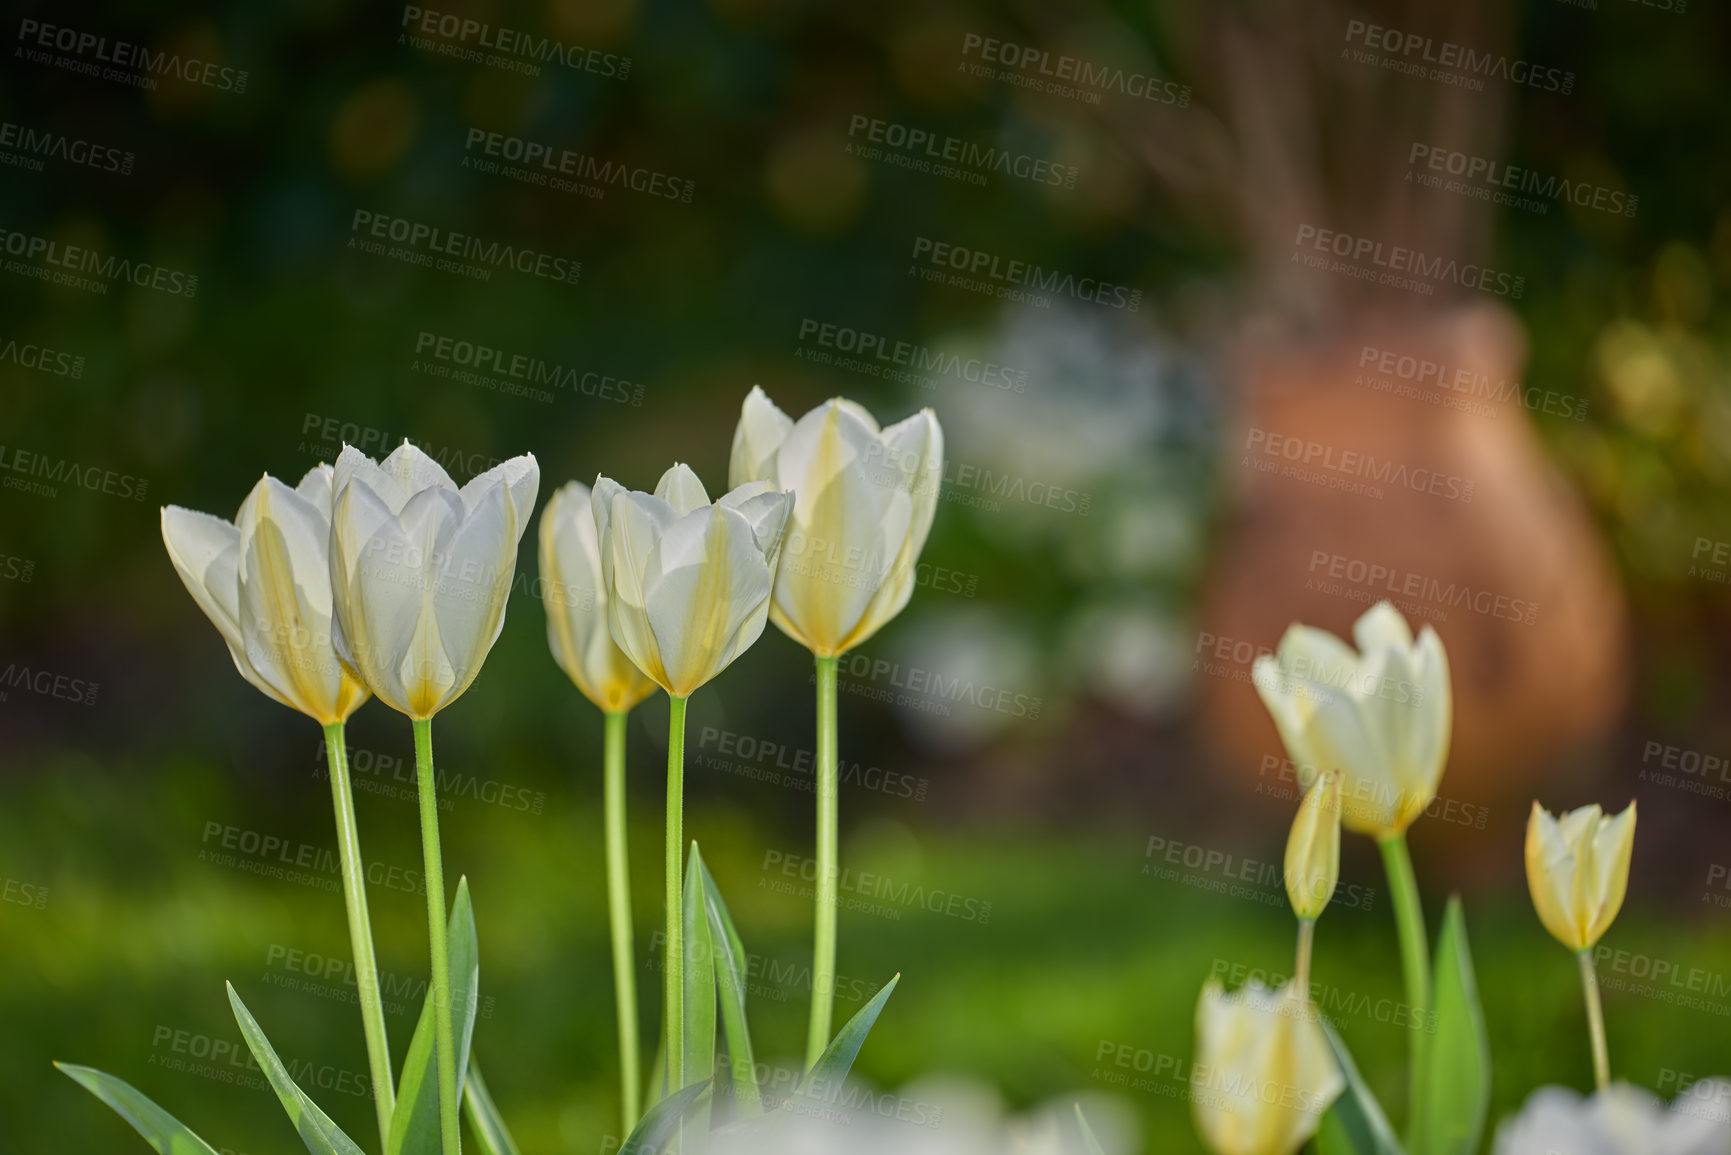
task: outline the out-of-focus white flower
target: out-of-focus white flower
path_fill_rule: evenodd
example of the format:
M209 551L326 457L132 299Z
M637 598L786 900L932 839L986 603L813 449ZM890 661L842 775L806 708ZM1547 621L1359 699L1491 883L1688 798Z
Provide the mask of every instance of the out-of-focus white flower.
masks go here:
M792 421L755 385L745 400L732 447L729 482L733 487L760 480L795 495L770 615L780 630L820 657L835 656L866 641L906 606L916 582L916 565L933 523L943 469L944 439L937 419L929 408L883 430L863 406L838 397Z
M233 522L176 506L165 507L161 514L161 532L172 563L194 600L220 632L242 677L269 696L325 724L344 722L366 699L368 690L345 670L333 647L329 548L333 470L322 464L309 471L294 489L266 474L247 496Z
M1690 1083L1668 1107L1650 1091L1618 1081L1586 1098L1567 1088L1548 1085L1533 1092L1518 1114L1502 1122L1494 1143L1494 1155L1722 1155L1731 1149L1731 1080L1715 1078Z
M481 474L459 489L438 462L406 441L380 464L346 444L335 465L330 579L334 596L337 652L380 700L415 719L430 718L469 688L502 628L520 539L528 525L538 489L539 471L532 454L513 458Z
M1354 630L1357 652L1329 632L1294 623L1281 639L1276 656L1258 657L1253 668L1253 681L1299 773L1301 785L1307 788L1318 772L1331 769L1342 771L1342 823L1349 829L1380 840L1403 834L1433 800L1448 757L1452 723L1452 696L1447 655L1435 631L1428 624L1415 642L1406 620L1390 603L1380 602L1356 620Z
M1296 993L1291 983L1271 991L1254 982L1228 995L1217 980L1210 980L1204 987L1196 1011L1196 1071L1190 1087L1193 1115L1198 1130L1216 1155L1292 1155L1315 1133L1325 1112L1346 1085L1314 1009Z
M720 673L761 635L767 618L777 561L793 497L760 481L738 487L713 504L695 473L678 463L662 476L654 494L626 490L612 479L598 478L592 494L592 507L601 546L601 565L612 638L641 671L673 696L684 698Z

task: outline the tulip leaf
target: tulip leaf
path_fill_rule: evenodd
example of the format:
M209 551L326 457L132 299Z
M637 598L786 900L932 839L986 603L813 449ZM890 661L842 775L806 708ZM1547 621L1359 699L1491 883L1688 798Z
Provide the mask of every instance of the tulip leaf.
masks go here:
M464 1106L470 1125L485 1155L521 1155L492 1099L477 1064L471 1062L464 1085Z
M755 1069L755 1059L746 1018L745 1002L747 961L742 941L716 884L694 851L701 877L713 949L714 967L723 1033L728 1057L728 1073L734 1101L741 1118L761 1114L762 1107Z
M666 1042L665 1015L661 1026L658 1030L657 1035L658 1042L656 1056L652 1065L644 1097L645 1110L652 1107L663 1099L666 1093Z
M669 1140L673 1137L686 1114L710 1088L710 1080L706 1078L666 1097L648 1110L620 1149L618 1155L657 1155L665 1150Z
M1436 950L1428 1032L1420 1042L1425 1050L1414 1108L1413 1155L1466 1155L1477 1150L1487 1118L1491 1083L1491 1063L1487 1033L1479 1000L1459 896L1449 900Z
M834 1096L845 1080L864 1041L901 977L898 973L858 1012L847 1023L830 1043L799 1085L794 1095L808 1098L814 1094Z
M55 1067L76 1081L105 1103L136 1131L161 1155L217 1155L213 1148L153 1101L127 1082L94 1068L55 1062Z
M1073 1105L1076 1119L1087 1155L1105 1155L1103 1148L1094 1134L1083 1113L1079 1103Z
M1315 1138L1318 1155L1404 1155L1402 1148L1373 1094L1365 1084L1343 1041L1325 1019L1319 1019L1345 1082L1345 1088L1324 1115Z
M691 843L682 896L683 967L682 972L684 1029L682 1071L675 1090L700 1079L707 1080L713 1075L715 1064L717 1004L714 952L703 884L704 870L697 843ZM711 1100L706 1099L683 1116L686 1139L707 1134ZM695 1144L686 1142L688 1150Z
M298 1087L231 983L227 987L230 1002L243 1035L256 1061L272 1086L311 1155L363 1155L362 1150Z
M441 1143L437 1065L433 1060L436 1047L435 992L429 980L422 1011L401 1071L396 1107L392 1117L386 1155L440 1155ZM457 1066L458 1096L462 1097L478 1003L478 947L471 900L465 877L458 883L449 924L447 943Z

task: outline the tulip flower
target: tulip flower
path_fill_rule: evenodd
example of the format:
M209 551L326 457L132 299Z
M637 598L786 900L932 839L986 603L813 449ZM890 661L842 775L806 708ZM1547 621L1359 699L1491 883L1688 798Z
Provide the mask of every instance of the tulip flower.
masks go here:
M1318 777L1303 798L1289 835L1284 862L1284 880L1290 903L1300 923L1294 983L1302 997L1308 998L1310 965L1315 923L1332 897L1338 881L1340 834L1340 773L1332 769Z
M1346 1085L1314 1010L1288 985L1271 991L1254 982L1232 994L1226 994L1217 979L1204 986L1196 1012L1197 1052L1192 1081L1193 1114L1198 1131L1216 1155L1293 1155L1316 1131L1324 1114Z
M639 1067L636 1000L625 813L625 723L628 712L657 689L613 641L608 622L608 601L601 574L601 552L589 486L572 481L557 491L544 507L539 524L539 562L550 647L555 659L581 692L604 712L604 804L607 875L621 1065L623 1134L630 1135L639 1114Z
M762 480L796 495L769 615L778 628L815 655L817 694L816 793L817 812L817 881L812 1003L808 1029L807 1066L813 1065L828 1043L833 1000L838 828L836 706L836 658L872 636L907 604L915 582L917 562L933 523L943 467L943 434L930 408L883 430L864 407L838 397L792 421L755 385L744 401L731 452L730 485Z
M1547 1085L1533 1092L1517 1115L1503 1122L1496 1135L1492 1155L1720 1155L1731 1148L1731 1121L1723 1107L1731 1095L1731 1079L1713 1078L1689 1082L1668 1107L1649 1091L1619 1081L1585 1098L1566 1088Z
M1557 819L1535 802L1529 820L1525 850L1525 860L1530 893L1541 922L1550 933L1578 956L1586 1001L1597 1082L1602 1090L1609 1082L1608 1055L1592 950L1620 911L1627 889L1636 819L1636 806L1633 801L1619 816L1606 816L1598 805L1584 806Z
M529 522L539 483L538 467L531 454L511 459L481 474L459 489L438 463L406 441L380 464L346 444L334 466L330 574L335 606L336 652L380 700L412 718L426 881L433 991L439 992L434 1017L443 1155L458 1155L458 1089L446 933L447 920L430 731L431 718L470 687L502 628L519 542Z
M1257 658L1252 678L1305 787L1323 770L1341 771L1341 821L1348 829L1374 837L1384 859L1397 926L1408 1005L1429 1006L1430 966L1424 920L1404 832L1433 800L1447 759L1452 723L1452 693L1446 652L1434 630L1426 625L1416 642L1403 616L1385 600L1364 613L1353 626L1357 651L1330 633L1295 623L1284 633L1275 655ZM1410 1042L1415 1100L1423 1039L1415 1032Z
M682 886L684 729L687 699L754 643L766 624L777 564L793 497L760 481L740 486L713 503L694 472L677 463L663 475L654 494L631 491L606 478L598 478L591 497L600 550L601 581L612 638L643 673L668 692L670 700L665 866L667 948L664 957L667 1091L677 1091L699 1073L684 1071Z
M172 564L194 600L219 631L240 674L268 696L320 722L325 735L345 901L381 1139L386 1139L394 1103L394 1082L372 938L346 748L345 721L369 696L366 687L346 670L334 650L329 554L333 469L322 464L309 471L293 489L266 473L243 502L234 522L172 505L161 511L161 532Z

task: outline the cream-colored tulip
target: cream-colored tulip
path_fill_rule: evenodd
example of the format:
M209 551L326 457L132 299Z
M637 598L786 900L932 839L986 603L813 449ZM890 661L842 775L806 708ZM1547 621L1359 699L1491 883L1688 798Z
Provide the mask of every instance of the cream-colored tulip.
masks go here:
M1284 859L1284 881L1293 910L1300 919L1315 920L1320 916L1335 891L1339 875L1340 835L1340 772L1331 770L1318 777L1304 796L1290 831Z
M641 671L674 697L684 698L720 673L761 635L767 618L776 565L794 496L760 482L739 486L712 504L696 475L686 465L676 464L662 477L654 494L631 491L604 477L597 480L591 499L601 550L601 570L612 638Z
M732 448L729 476L732 487L759 480L796 494L769 616L783 632L821 657L837 655L862 643L901 611L912 595L918 559L932 526L943 468L943 434L930 408L883 430L862 406L837 397L793 422L755 385L743 405Z
M556 661L582 693L604 712L628 711L655 691L656 686L612 640L608 619L608 601L601 573L601 552L589 486L573 481L556 491L542 511L539 526L539 560L543 599L547 615L549 644Z
M1447 655L1435 631L1426 625L1416 642L1400 611L1382 601L1359 618L1353 627L1357 651L1326 631L1294 623L1282 637L1276 655L1257 658L1252 677L1306 788L1323 769L1342 771L1342 821L1348 829L1382 840L1403 834L1433 801L1447 760L1452 726L1452 696Z
M328 557L332 503L332 468L322 464L309 471L294 489L267 474L257 483L242 504L234 522L175 506L163 507L160 526L168 554L183 583L222 636L241 675L268 696L327 725L344 721L367 699L367 689L346 671L333 649L332 598Z
M1634 801L1619 815L1607 817L1596 803L1555 818L1535 801L1529 820L1525 849L1526 872L1533 904L1546 930L1576 953L1593 948L1612 923L1624 902L1629 874L1636 820Z
M406 441L380 464L346 444L336 463L330 576L336 610L335 646L345 662L380 700L415 719L429 719L470 687L503 625L519 542L529 522L540 478L532 454L510 459L458 487L436 461Z
M1291 983L1272 991L1254 982L1229 995L1215 979L1204 986L1196 1013L1197 1049L1191 1084L1193 1114L1198 1131L1216 1155L1292 1155L1314 1134L1324 1113L1346 1085L1313 1008L1297 995Z

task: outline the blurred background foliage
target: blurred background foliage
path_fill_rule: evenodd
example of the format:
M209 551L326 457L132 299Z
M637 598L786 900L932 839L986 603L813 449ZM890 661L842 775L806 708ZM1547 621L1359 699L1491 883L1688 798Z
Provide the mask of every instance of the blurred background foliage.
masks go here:
M754 382L792 413L844 392L889 421L931 404L950 438L951 476L926 558L934 568L904 616L864 650L898 672L843 680L842 757L920 782L920 797L844 789L844 857L850 866L992 905L989 918L843 912L840 969L864 988L906 974L859 1067L882 1087L937 1069L973 1073L1019 1110L1056 1095L1119 1094L1152 1151L1195 1146L1182 1100L1110 1085L1105 1042L1188 1059L1194 995L1215 966L1288 966L1291 928L1283 908L1144 877L1150 836L1277 862L1287 813L1218 774L1190 713L1195 606L1226 508L1219 456L1234 399L1221 354L1244 311L1241 245L1183 213L1106 119L959 70L964 35L1085 43L1205 90L1211 79L1170 45L1182 6L815 5L781 0L559 0L468 6L462 13L631 58L629 81L555 68L536 78L457 62L402 43L401 10L332 5L24 7L14 14L188 52L250 71L243 96L167 81L150 93L11 58L0 82L0 117L135 152L132 174L0 169L6 227L199 273L194 299L119 286L102 296L0 274L5 334L83 356L78 380L0 363L0 444L149 480L142 503L63 486L55 498L0 490L0 662L98 684L94 706L7 688L0 703L0 867L19 900L0 905L0 1151L130 1149L120 1126L47 1062L90 1062L132 1079L228 1151L288 1152L295 1142L268 1093L174 1070L175 1031L238 1042L219 984L233 979L285 1054L364 1071L353 1007L285 984L287 950L343 955L342 909L334 894L211 861L229 827L326 848L330 821L316 728L245 686L162 557L158 503L229 513L262 470L292 479L357 436L379 451L402 437L480 463L532 450L550 488L600 471L642 488L678 459L720 489L737 405ZM1731 541L1731 331L1731 114L1724 12L1601 0L1595 9L1531 0L1519 9L1518 50L1579 74L1571 100L1520 90L1508 111L1506 158L1638 192L1639 214L1491 211L1498 257L1524 272L1530 382L1592 399L1585 422L1534 421L1613 545L1634 611L1634 698L1596 783L1643 800L1633 897L1609 944L1710 977L1713 1015L1731 1014L1731 935L1710 884L1727 802L1636 784L1644 741L1728 751L1725 588L1691 566L1696 540ZM540 811L457 797L444 823L448 861L475 889L489 1007L475 1041L496 1096L529 1151L603 1152L615 1081L599 843L599 721L548 658L539 605L523 584L483 677L438 723L441 763ZM811 685L803 654L774 631L693 704L689 818L753 952L790 967L808 950L809 903L771 888L779 858L809 854L810 795L746 757L718 766L720 732L809 749ZM1495 1112L1511 1111L1538 1082L1589 1082L1574 969L1536 925L1519 884L1521 814L1498 812L1489 831L1420 828L1415 837L1433 918L1448 886L1469 885L1469 922L1496 1055ZM935 237L1144 289L1141 311L1017 308L917 280L904 266L912 237ZM398 215L583 261L574 289L507 273L476 284L349 249L356 210ZM995 179L983 189L859 159L845 147L856 113L913 124L1078 165L1073 191ZM464 167L472 129L512 134L695 181L689 205L611 189L601 200L530 187ZM806 318L996 359L1027 371L1024 393L944 379L934 389L891 384L798 357ZM560 391L548 405L418 371L420 333L465 339L642 385L640 406ZM1725 1072L1702 1010L1614 990L1607 997L1614 1064L1636 1084ZM1316 977L1375 999L1398 997L1394 945L1382 898L1323 923ZM661 710L647 704L632 727L639 955L656 921ZM425 968L417 894L374 887L383 969L404 976ZM361 794L367 857L415 869L414 807L386 792ZM1010 690L1019 709L924 699L900 707L869 695L920 669ZM1403 1100L1399 1028L1349 1014L1342 1029L1387 1102ZM797 1050L804 992L767 982L753 1004L760 1053L787 1062ZM385 790L412 749L401 718L369 705L350 729ZM981 475L1053 488L1087 513L984 492ZM354 1134L366 1132L366 1100L335 1091L320 1100ZM1346 881L1382 891L1370 848L1349 846Z

